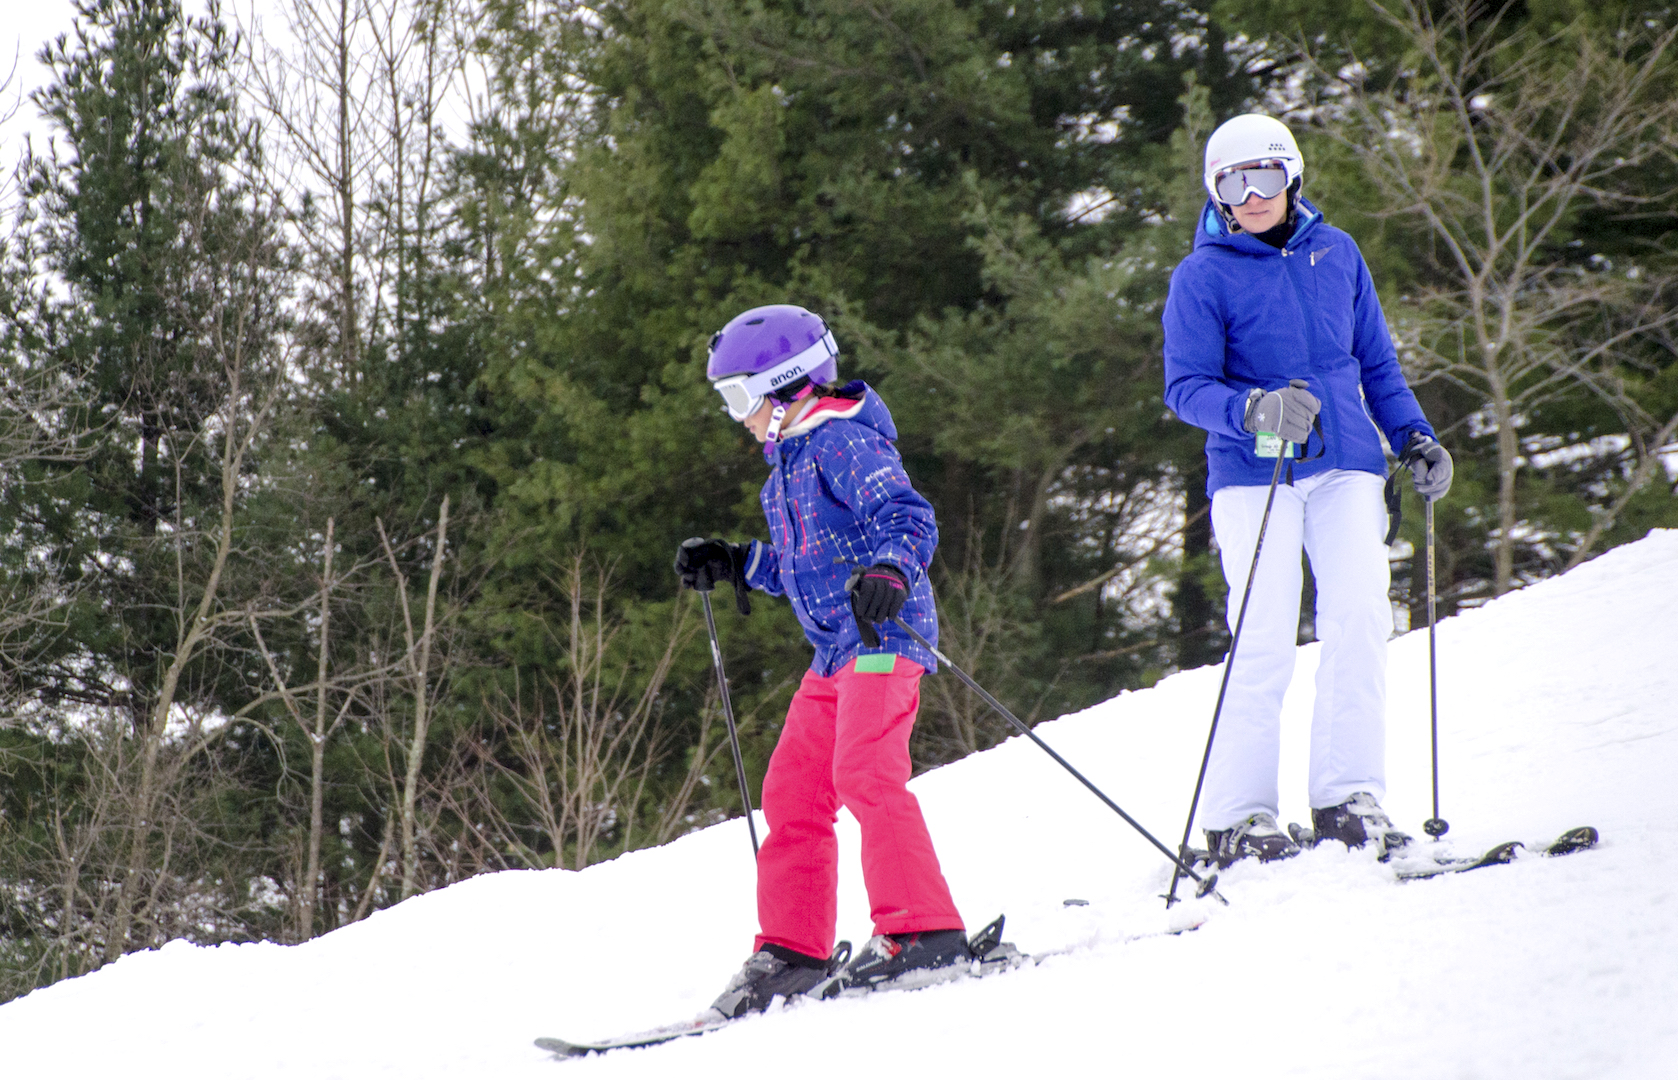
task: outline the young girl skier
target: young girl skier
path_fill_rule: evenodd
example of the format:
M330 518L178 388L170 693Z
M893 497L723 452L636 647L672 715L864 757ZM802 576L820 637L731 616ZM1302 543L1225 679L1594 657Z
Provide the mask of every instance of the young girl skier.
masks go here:
M1234 631L1278 454L1287 453L1286 484L1278 486L1206 773L1201 820L1220 867L1251 854L1265 860L1297 855L1299 847L1277 828L1280 709L1293 669L1302 580L1301 550L1309 556L1317 586L1316 629L1322 645L1312 728L1308 791L1316 836L1360 846L1372 838L1389 850L1408 841L1383 813L1386 643L1392 632L1383 483L1383 435L1413 472L1415 487L1429 501L1447 494L1453 466L1402 375L1366 263L1354 242L1301 196L1304 162L1289 128L1271 117L1248 113L1219 126L1206 144L1203 180L1210 196L1199 222L1192 253L1174 270L1163 318L1166 403L1180 418L1205 430L1213 526L1229 591L1227 618Z
M917 800L905 787L912 771L908 748L923 673L935 670L935 659L891 621L899 616L930 641L937 641L937 619L927 570L938 539L932 506L912 488L893 443L897 432L883 401L861 380L837 387L836 342L820 317L798 306L773 305L742 312L712 339L707 373L733 419L745 425L762 444L772 470L760 496L771 540L740 543L696 537L681 544L675 565L684 585L702 590L731 581L742 613L749 613L748 589L788 598L816 654L793 699L764 781L761 802L771 830L758 856L759 933L752 954L713 1006L726 1017L766 1008L774 997L794 997L825 982L823 993L891 982L908 973L965 964L970 958L963 925L942 874ZM861 860L876 934L842 970L830 971L836 929L837 851L834 823L843 804L861 825Z

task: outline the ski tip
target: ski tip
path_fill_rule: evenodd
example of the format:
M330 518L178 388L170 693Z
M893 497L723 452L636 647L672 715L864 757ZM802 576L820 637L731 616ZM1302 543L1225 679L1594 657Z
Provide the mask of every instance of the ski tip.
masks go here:
M1567 831L1544 850L1545 854L1550 856L1563 855L1593 847L1600 841L1600 835L1596 827L1584 826Z
M534 1040L534 1045L559 1057L566 1058L584 1056L591 1052L588 1048L575 1045L560 1039L548 1037L539 1037Z
M1174 936L1197 930L1209 920L1210 912L1204 904L1192 908L1187 906L1175 909L1167 919L1165 934Z

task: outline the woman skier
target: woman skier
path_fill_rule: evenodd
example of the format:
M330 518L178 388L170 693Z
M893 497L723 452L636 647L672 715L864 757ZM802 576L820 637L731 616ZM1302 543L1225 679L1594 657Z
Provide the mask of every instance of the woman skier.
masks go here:
M712 338L707 373L730 414L761 442L772 469L761 495L771 542L693 538L681 544L675 564L684 586L702 590L729 580L742 613L749 613L748 589L788 598L816 654L791 703L764 781L761 802L771 830L758 856L759 933L751 956L713 1006L722 1016L737 1016L821 987L826 997L852 986L873 986L969 962L968 944L917 801L905 786L911 774L909 739L919 701L919 680L936 662L891 621L898 616L935 644L938 624L927 570L938 539L932 506L912 488L893 443L897 431L881 398L861 380L837 386L837 345L821 318L798 306L774 305L745 311ZM834 823L841 804L851 811L861 827L861 856L876 936L843 968L833 972L838 870Z
M1203 180L1210 196L1198 224L1193 251L1173 272L1164 317L1165 402L1180 418L1205 430L1213 526L1228 587L1227 619L1233 633L1278 455L1287 455L1286 484L1278 485L1221 719L1210 752L1200 818L1220 867L1252 854L1265 861L1298 854L1297 844L1277 827L1280 709L1293 671L1302 582L1301 550L1309 557L1317 588L1316 630L1322 646L1312 727L1308 790L1315 836L1359 846L1372 839L1387 852L1408 843L1379 806L1385 795L1385 660L1392 628L1383 480L1387 463L1381 436L1412 470L1416 491L1431 501L1449 490L1453 466L1402 375L1366 262L1354 242L1302 197L1303 159L1288 127L1271 117L1248 113L1218 127L1206 144Z

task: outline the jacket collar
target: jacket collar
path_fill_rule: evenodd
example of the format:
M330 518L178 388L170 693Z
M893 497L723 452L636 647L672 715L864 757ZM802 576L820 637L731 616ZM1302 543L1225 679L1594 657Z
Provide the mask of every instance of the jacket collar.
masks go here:
M1245 232L1231 233L1211 200L1207 200L1197 227L1194 245L1195 249L1213 245L1227 247L1247 254L1261 256L1276 256L1296 249L1306 242L1309 236L1324 219L1322 213L1301 195L1297 201L1298 215L1294 232L1282 249L1278 249Z
M830 420L839 419L853 419L860 413L866 402L865 397L854 400L835 397L822 397L794 423L783 428L781 435L782 439L804 435Z

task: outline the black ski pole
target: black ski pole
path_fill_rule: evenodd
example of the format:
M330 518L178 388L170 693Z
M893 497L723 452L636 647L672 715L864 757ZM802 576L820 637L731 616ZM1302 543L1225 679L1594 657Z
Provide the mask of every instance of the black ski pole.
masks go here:
M1429 637L1430 707L1432 773L1432 804L1433 816L1423 824L1424 831L1435 840L1448 832L1450 824L1440 817L1439 805L1438 698L1436 655L1436 598L1434 509L1432 500L1424 497L1426 544L1426 595Z
M758 855L759 847L753 818L754 812L740 746L711 603L709 589L700 592L710 642L712 657L731 747L755 861Z
M1213 744L1226 694L1267 528L1288 445L1284 442L1278 453L1263 514L1230 648L1225 661L1225 667L1204 752L1179 850L1186 856L1188 851L1188 842L1197 810ZM1166 898L1167 908L1176 902L1176 888L1180 878L1175 871Z
M1213 873L1203 878L1184 863L1137 821L1120 807L972 678L898 615L893 621L954 674L961 681L1020 732L1030 739L1171 860L1174 865L1174 883L1178 874L1186 874L1198 883L1196 896L1210 895L1227 905L1228 901L1216 891L1217 874Z

